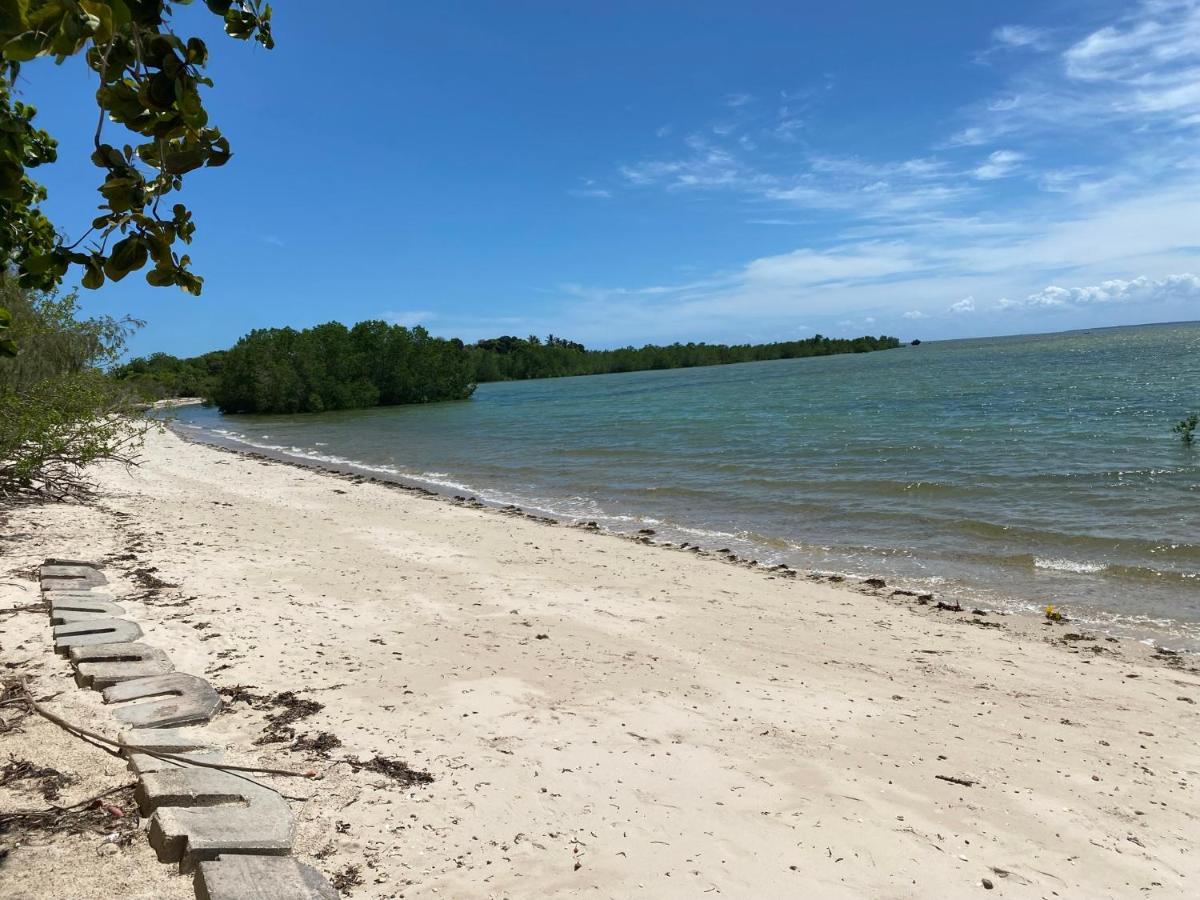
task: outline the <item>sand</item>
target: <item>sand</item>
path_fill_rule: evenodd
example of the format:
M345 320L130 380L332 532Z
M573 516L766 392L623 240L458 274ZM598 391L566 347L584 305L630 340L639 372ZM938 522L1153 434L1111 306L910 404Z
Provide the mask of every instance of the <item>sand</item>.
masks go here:
M957 897L988 894L1009 897L1179 897L1200 895L1199 673L1190 660L1152 658L1144 647L1015 617L941 611L915 597L730 564L717 558L450 502L393 487L206 448L170 434L152 435L140 470L100 470L100 495L93 504L19 509L7 514L0 610L36 596L27 570L47 555L99 558L149 641L169 650L179 669L205 675L232 699L212 728L235 758L322 772L322 778L284 783L299 821L298 853L327 874L344 877L351 897ZM8 661L18 639L27 677L57 708L103 715L94 697L64 682L65 665L49 655L45 615L0 615L0 645ZM182 883L142 845L72 875L94 878L103 897L123 879ZM38 877L67 863L35 847L11 851L0 877L22 896L64 896ZM344 762L381 755L431 774L432 783L410 785ZM273 727L280 692L323 705ZM295 738L326 733L341 741L324 755L292 748ZM255 745L261 735L291 727L293 739Z

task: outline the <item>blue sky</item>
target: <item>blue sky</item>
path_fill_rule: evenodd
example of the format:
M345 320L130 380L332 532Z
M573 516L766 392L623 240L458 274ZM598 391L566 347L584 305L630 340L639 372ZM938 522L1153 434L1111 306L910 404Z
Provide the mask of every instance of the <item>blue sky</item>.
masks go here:
M327 2L276 3L276 49L269 52L221 37L203 6L177 7L177 30L209 40L212 119L232 140L235 157L224 169L193 172L183 196L196 213L195 269L207 279L202 298L145 286L137 275L87 295L87 309L146 319L133 350L190 354L229 345L250 328L383 318L465 338L553 332L596 346L676 340L757 341L870 332L927 339L1200 318L1200 0L947 2L611 2L364 2L334 17ZM74 236L91 220L99 174L88 160L95 115L87 69L43 61L25 66L21 90L60 141L60 163L39 173L51 191L50 216Z

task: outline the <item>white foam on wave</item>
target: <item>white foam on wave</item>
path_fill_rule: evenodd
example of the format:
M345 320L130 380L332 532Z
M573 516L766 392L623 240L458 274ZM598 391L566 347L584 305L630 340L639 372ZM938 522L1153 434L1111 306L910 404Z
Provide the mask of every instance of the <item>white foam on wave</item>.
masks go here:
M1077 561L1064 558L1045 558L1035 557L1034 564L1036 568L1080 574L1093 574L1101 572L1106 568L1106 564L1084 561Z

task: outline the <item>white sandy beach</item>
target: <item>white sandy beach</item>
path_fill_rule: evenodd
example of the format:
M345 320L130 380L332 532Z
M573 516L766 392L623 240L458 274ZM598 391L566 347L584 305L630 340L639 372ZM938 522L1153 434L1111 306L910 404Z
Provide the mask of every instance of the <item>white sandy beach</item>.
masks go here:
M292 690L325 706L291 725L299 735L328 732L342 741L324 760L277 743L255 745L268 713L236 700L213 724L233 758L323 772L322 779L285 783L301 828L297 852L328 875L360 866L352 897L874 897L1193 897L1200 894L1200 673L1151 661L1144 647L1099 639L1050 643L1074 629L1005 617L939 612L901 597L760 571L695 554L469 507L395 488L219 451L164 434L152 436L140 470L104 469L96 504L15 509L6 524L0 611L38 599L27 571L48 555L99 559L147 641L169 649L177 667L262 696ZM143 841L92 863L48 846L15 848L0 873L18 896L190 896L190 882L157 863ZM52 653L44 613L0 616L0 648L51 704L114 734L96 694L75 688ZM433 775L432 784L401 789L382 775L335 762L380 754ZM7 741L40 741L69 766L68 741L41 722ZM107 784L93 772L63 795L67 803ZM108 778L119 784L121 763L104 757Z

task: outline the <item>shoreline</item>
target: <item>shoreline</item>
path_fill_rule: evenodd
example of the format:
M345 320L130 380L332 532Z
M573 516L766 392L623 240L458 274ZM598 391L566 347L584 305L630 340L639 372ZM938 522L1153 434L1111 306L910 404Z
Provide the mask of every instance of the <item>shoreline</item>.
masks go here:
M172 648L178 669L205 676L226 696L227 710L212 723L232 760L321 771L320 782L296 786L297 855L329 875L358 867L352 897L618 896L688 898L707 892L736 896L902 897L959 896L991 886L999 897L1189 895L1200 872L1194 736L1200 723L1200 671L1180 658L1154 660L1147 648L1002 616L946 611L883 587L820 581L653 544L448 500L424 490L221 449L166 433L150 435L142 469L101 468L95 503L13 509L5 549L14 586L0 587L5 609L29 602L18 573L51 554L103 559L115 592L153 641ZM32 690L48 693L64 663L45 651L44 615L0 616L0 641L30 655ZM382 774L344 763L380 756L432 775L432 784L400 786ZM6 876L32 884L35 848L11 853ZM280 740L276 723L285 695L311 702ZM63 895L52 856L35 881L44 896ZM85 861L72 873L75 896L91 870Z
M326 474L394 487L431 499L509 515L517 515L545 525L584 529L666 550L684 551L731 565L815 581L841 584L864 595L886 598L892 597L925 598L919 605L948 603L965 611L974 610L1023 624L1023 629L1032 635L1038 627L1050 624L1033 608L1022 608L1023 601L1013 600L1010 608L996 605L995 598L984 599L980 590L967 587L964 591L942 597L937 590L901 579L843 571L801 568L786 564L769 562L690 541L676 542L659 539L655 528L622 530L544 510L530 512L527 508L459 493L445 486L428 487L420 478L382 472L371 467L350 462L334 462L246 444L237 440L193 429L168 421L167 428L182 440L216 450ZM1082 629L1145 648L1146 659L1170 659L1178 655L1200 659L1200 649L1179 645L1171 646L1173 641L1187 641L1160 623L1122 621L1114 612L1109 622L1067 618L1057 624L1070 632ZM1070 606L1060 606L1060 611L1070 614Z

